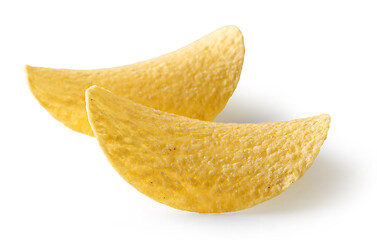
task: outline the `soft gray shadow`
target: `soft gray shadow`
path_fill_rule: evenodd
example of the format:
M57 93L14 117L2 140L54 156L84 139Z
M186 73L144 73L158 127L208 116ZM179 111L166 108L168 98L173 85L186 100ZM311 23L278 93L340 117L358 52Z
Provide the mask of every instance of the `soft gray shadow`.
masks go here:
M278 103L274 105L270 105L265 101L254 99L250 96L247 100L237 95L232 97L227 104L223 111L215 118L214 122L235 123L259 123L266 122L285 121L288 116L284 110Z

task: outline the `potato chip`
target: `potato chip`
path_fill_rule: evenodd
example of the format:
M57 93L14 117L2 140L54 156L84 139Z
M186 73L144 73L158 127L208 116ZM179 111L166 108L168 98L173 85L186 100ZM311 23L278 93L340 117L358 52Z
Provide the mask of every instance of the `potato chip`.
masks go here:
M240 76L245 52L242 34L236 26L226 26L183 48L169 54L147 61L126 66L107 69L91 70L78 70L56 69L26 66L27 78L31 91L43 107L55 118L71 129L89 135L93 136L88 120L85 108L85 90L92 85L98 85L110 90L117 95L160 110L203 120L213 120L221 111L236 88Z
M94 86L86 91L87 110L90 124L99 143L108 159L117 172L129 183L142 193L159 202L178 209L202 213L215 213L236 211L251 207L278 195L299 179L312 164L326 138L331 118L325 114L309 118L283 122L255 124L218 123L198 120L156 110L117 96L104 89Z

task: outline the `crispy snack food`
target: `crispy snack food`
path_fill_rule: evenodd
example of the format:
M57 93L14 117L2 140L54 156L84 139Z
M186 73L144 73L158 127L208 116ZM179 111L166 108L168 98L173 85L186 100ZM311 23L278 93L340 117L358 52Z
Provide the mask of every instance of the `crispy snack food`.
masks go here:
M236 211L251 207L278 195L299 179L312 164L326 138L331 118L327 114L285 122L253 124L218 123L198 120L156 110L117 96L102 88L94 86L86 90L86 103L89 120L95 135L107 158L118 173L129 183L142 193L159 202L178 209L202 213L215 213Z
M171 53L148 61L120 67L94 70L78 70L56 69L26 66L27 78L31 91L43 107L56 119L68 127L78 132L93 136L85 108L85 90L92 85L98 85L110 90L118 96L130 99L141 104L164 111L202 120L212 120L220 113L235 90L240 77L245 52L242 33L236 26L228 26L219 29L197 41L183 48Z

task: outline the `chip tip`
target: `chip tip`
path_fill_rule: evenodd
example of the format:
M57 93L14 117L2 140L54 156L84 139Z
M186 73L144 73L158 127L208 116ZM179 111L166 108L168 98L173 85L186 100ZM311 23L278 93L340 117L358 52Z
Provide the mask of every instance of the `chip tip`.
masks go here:
M97 89L98 87L97 85L94 85L90 86L90 87L86 89L85 94L85 99L87 103L89 101L87 101L89 98L89 96L93 90Z
M24 71L26 75L26 81L29 87L32 91L33 93L32 87L31 89L32 85L31 87L32 83L33 78L34 80L34 76L35 72L33 71L34 67L31 66L26 64L23 69L24 69Z
M229 31L234 32L240 33L242 36L242 33L240 29L235 25L227 25L225 26L221 28L219 28L225 30L229 32Z
M326 140L327 139L327 135L330 128L331 120L331 118L329 114L325 114L325 113L320 115L322 124L323 132L323 140Z
M94 106L95 102L93 101L95 98L95 94L94 92L98 90L100 91L105 90L105 89L96 85L93 85L86 89L85 94L85 106L88 118L88 121L91 128L92 129L91 136L96 137L96 132L93 126L93 119L92 110L91 110Z
M222 28L227 28L237 30L239 30L239 28L235 25L226 25Z
M97 89L98 87L95 85L93 85L86 89L85 94L85 96L86 108L89 119L90 121L90 112L89 110L90 104L89 104L93 98L92 99L92 94L93 90Z
M89 89L88 87L86 91L89 91L91 89L100 88L96 85L93 85L89 87Z
M323 113L325 114L321 114L321 115L325 120L330 121L331 121L331 116L329 114Z
M23 70L27 73L30 73L32 71L38 67L35 67L27 64L25 64L23 69L25 69Z
M92 92L97 91L112 92L104 88L97 85L93 85L91 86L90 87L86 89L85 94L86 95L91 93Z
M29 65L26 64L23 69L24 69L24 71L26 75L26 82L29 87L29 88L33 93L34 95L34 93L31 86L31 71L33 67Z
M23 69L26 74L27 74L31 71L33 67L29 65L25 64L27 65L24 65Z
M90 86L90 87L86 89L85 94L85 100L88 106L88 104L89 100L93 100L92 96L94 92L110 92L110 91L106 89L96 85L94 85Z

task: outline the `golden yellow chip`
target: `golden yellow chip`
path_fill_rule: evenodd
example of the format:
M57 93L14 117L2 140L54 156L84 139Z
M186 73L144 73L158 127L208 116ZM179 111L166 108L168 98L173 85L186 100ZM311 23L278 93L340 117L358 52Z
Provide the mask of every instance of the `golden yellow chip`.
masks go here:
M99 143L113 167L124 179L138 190L156 201L178 209L203 213L212 213L236 211L251 207L278 195L299 179L312 164L326 138L331 118L325 114L309 118L286 122L251 124L218 123L198 120L159 111L119 97L104 89L94 86L86 91L87 110L90 124Z
M85 90L92 85L98 85L110 90L117 95L160 110L203 120L213 120L221 111L236 88L241 72L245 50L242 35L238 28L234 26L226 26L183 48L169 54L147 61L126 66L107 69L91 70L78 70L56 69L26 66L27 78L31 91L43 107L56 119L68 127L76 131L93 136L88 120L85 108Z

